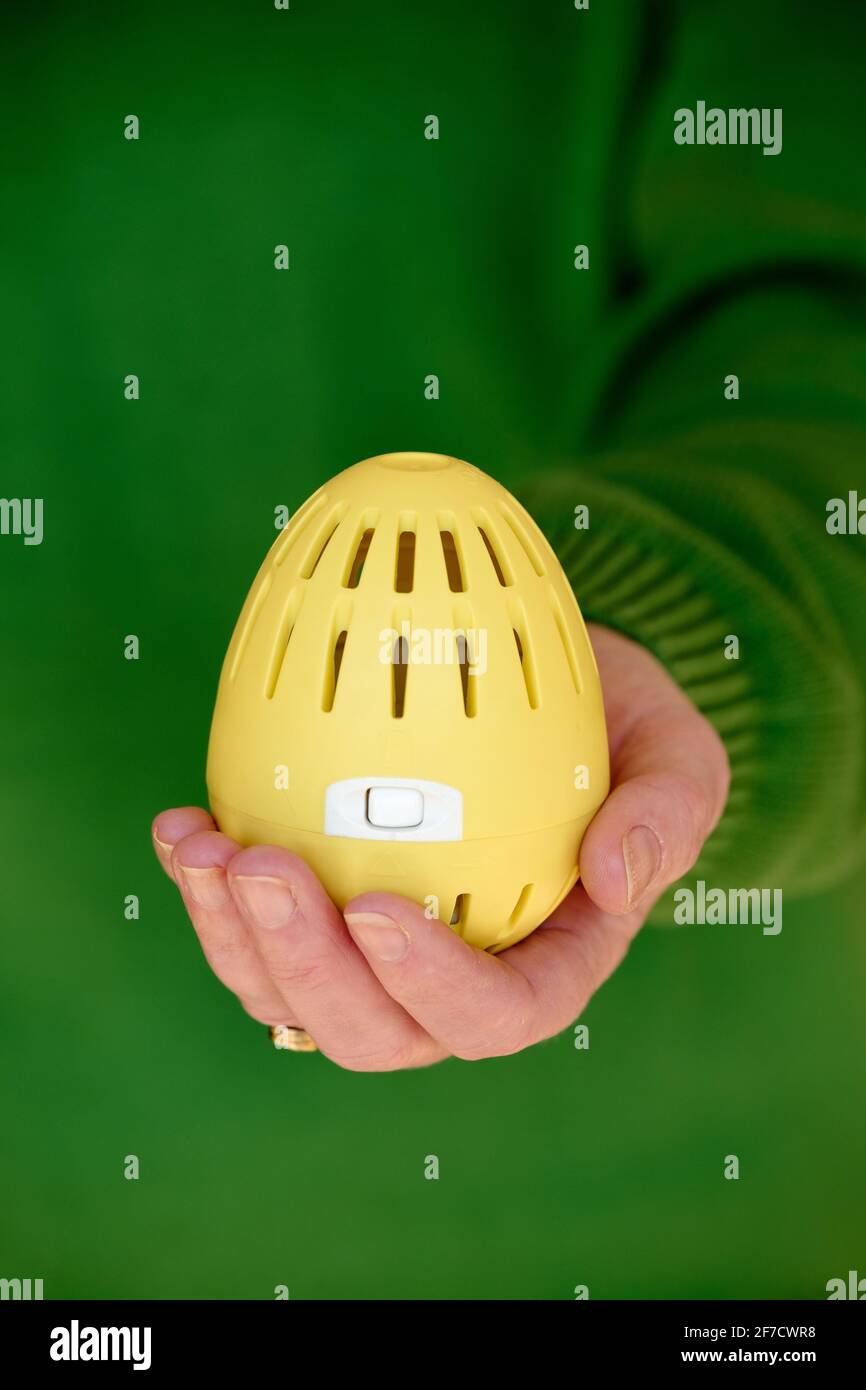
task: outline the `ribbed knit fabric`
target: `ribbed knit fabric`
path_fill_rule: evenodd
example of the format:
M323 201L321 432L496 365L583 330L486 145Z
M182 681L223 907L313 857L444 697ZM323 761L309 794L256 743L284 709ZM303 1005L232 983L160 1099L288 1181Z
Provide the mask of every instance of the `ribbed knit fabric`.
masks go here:
M611 626L643 644L654 653L723 736L732 766L732 787L727 811L690 878L702 876L717 886L780 886L790 891L813 891L853 868L864 849L863 689L831 595L846 590L846 556L826 557L821 576L811 564L798 565L798 554L810 553L814 520L771 485L698 466L698 460L660 465L651 455L607 460L604 479L592 475L592 468L535 481L522 490L523 499L540 521L559 554L587 618ZM761 547L737 549L720 541L711 523L722 513L747 536L757 514L778 519ZM572 514L577 500L590 508L590 529L575 531ZM686 516L685 495L707 520L704 528ZM726 637L739 638L739 659L725 658ZM653 501L641 494L641 481L653 473ZM671 918L664 902L655 915Z
M740 0L722 6L697 0L628 10L642 57L620 116L621 142L610 132L610 194L593 233L598 263L616 270L592 299L549 315L573 369L563 420L553 411L550 438L562 463L557 472L527 467L517 490L557 548L586 616L626 633L652 650L724 737L734 773L728 810L692 874L720 886L767 886L805 893L829 885L862 861L865 841L866 536L827 534L827 502L854 490L866 498L866 190L861 168L866 128L855 30L866 40L866 20L849 6L770 2L757 10ZM777 157L743 146L677 146L672 137L672 113L701 99L716 105L782 108L785 140ZM580 226L582 172L576 168L563 200ZM589 530L574 530L574 507L590 507ZM725 659L725 637L739 637L739 659ZM731 374L739 379L735 399L724 392ZM670 903L663 901L655 916L670 921Z

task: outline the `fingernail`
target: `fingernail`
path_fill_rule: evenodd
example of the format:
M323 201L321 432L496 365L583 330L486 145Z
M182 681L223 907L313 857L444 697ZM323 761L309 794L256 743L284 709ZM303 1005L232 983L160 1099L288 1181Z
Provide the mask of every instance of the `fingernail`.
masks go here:
M158 834L154 831L153 836L154 842L169 858L173 850L174 845L162 840Z
M662 852L660 842L654 830L644 825L630 829L623 838L622 849L627 882L627 901L629 906L636 902L648 889L656 876L661 865Z
M218 866L202 867L192 867L175 864L175 871L180 881L180 885L192 901L198 905L207 908L216 908L222 906L225 901L227 891L224 869Z
M408 951L410 940L408 932L389 918L379 913L345 913L345 919L353 935L368 952L382 961L395 962L403 958Z
M281 927L289 921L297 910L297 900L290 884L280 878L268 876L248 876L241 875L233 877L232 884L238 891L248 913L261 926L272 929Z

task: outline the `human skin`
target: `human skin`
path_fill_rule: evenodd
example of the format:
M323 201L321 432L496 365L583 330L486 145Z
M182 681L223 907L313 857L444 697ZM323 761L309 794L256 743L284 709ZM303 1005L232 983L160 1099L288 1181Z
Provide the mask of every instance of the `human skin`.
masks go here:
M611 793L590 824L580 851L581 880L546 922L522 942L495 956L469 946L441 921L428 919L418 904L385 892L364 892L339 912L309 867L294 854L274 846L242 847L218 831L206 810L192 807L165 810L154 819L152 833L157 857L178 888L211 968L253 1018L265 1024L304 1027L331 1061L353 1071L384 1071L428 1065L450 1056L472 1060L515 1053L561 1031L573 1021L619 964L658 896L691 867L724 808L729 785L727 757L721 739L650 653L612 630L589 625L603 688L611 758Z

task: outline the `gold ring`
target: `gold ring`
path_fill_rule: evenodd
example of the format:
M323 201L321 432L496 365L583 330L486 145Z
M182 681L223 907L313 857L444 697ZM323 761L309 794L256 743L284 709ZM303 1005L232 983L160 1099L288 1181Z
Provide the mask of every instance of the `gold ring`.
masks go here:
M276 1049L297 1052L314 1052L318 1050L317 1046L309 1034L303 1028L285 1025L273 1025L268 1028L270 1039Z

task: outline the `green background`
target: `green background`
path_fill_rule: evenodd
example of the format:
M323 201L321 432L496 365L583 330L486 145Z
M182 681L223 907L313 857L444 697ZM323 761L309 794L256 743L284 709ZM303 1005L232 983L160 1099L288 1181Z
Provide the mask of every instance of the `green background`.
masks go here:
M862 815L863 537L826 537L824 499L866 485L863 409L863 195L857 61L865 32L846 7L736 4L478 4L226 3L8 7L3 42L7 210L2 229L2 496L45 498L45 543L2 535L2 1076L0 1080L0 1277L44 1278L46 1297L268 1298L284 1283L294 1298L570 1298L579 1283L595 1298L823 1297L827 1279L866 1268ZM731 744L735 775L725 874L747 884L797 836L797 864L762 884L822 891L788 898L780 936L741 926L646 931L588 1011L590 1050L575 1050L570 1032L516 1057L382 1076L343 1073L322 1058L278 1053L205 967L179 901L150 854L149 820L162 807L203 802L207 727L223 651L282 504L293 508L332 472L373 453L406 448L459 454L513 485L562 473L622 489L608 513L635 546L670 534L714 562L693 568L731 632L753 623L749 740ZM672 110L697 101L785 107L785 151L676 149ZM585 611L641 636L639 615L607 596ZM631 517L635 493L665 509L664 526ZM744 384L734 423L720 383L737 369ZM575 243L591 245L590 272L573 269ZM125 634L141 638L140 661L123 660ZM740 1156L740 1181L722 1179L725 1155ZM126 374L140 375L141 400L124 400ZM441 376L441 400L424 399L427 373ZM141 920L123 919L129 893L141 896ZM422 138L429 112L441 119L439 142ZM278 243L290 246L291 270L274 271ZM140 1157L140 1181L122 1177L127 1154ZM128 113L142 122L137 143L122 138ZM423 1179L427 1154L439 1156L440 1181Z

